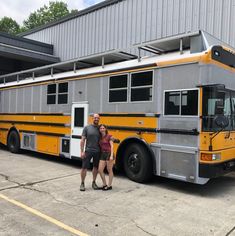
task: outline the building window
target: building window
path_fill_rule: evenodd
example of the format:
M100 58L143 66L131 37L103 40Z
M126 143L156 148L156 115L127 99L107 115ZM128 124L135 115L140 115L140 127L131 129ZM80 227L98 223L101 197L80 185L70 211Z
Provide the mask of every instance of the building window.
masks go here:
M131 102L140 101L151 101L152 99L152 95L153 77L153 71L149 71L145 72L133 73L131 75Z
M68 83L61 83L59 84L51 84L47 86L47 104L56 104L57 101L57 104L67 104L68 102Z
M198 90L183 90L181 91L173 91L165 92L165 103L164 107L165 115L175 115L190 116L194 116L198 115Z
M110 77L109 86L109 102L127 102L127 98L128 82L128 75L126 74L123 75L113 76Z

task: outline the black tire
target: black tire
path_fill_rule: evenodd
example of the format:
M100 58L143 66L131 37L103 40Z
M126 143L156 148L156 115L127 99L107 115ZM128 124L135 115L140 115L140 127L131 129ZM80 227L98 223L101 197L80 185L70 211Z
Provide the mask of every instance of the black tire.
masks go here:
M13 153L19 153L20 147L20 139L18 133L14 130L12 131L11 131L8 137L7 144L9 151Z
M127 149L125 153L124 160L124 168L125 172L129 179L130 179L136 182L142 183L147 181L151 178L153 174L153 170L151 158L149 153L147 149L142 145L134 143L130 145Z

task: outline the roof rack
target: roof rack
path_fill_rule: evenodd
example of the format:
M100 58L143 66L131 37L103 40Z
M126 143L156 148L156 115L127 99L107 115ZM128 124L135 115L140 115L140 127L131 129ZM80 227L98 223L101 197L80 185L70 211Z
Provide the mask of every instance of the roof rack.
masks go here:
M140 61L141 59L141 50L147 51L152 53L155 54L160 55L166 53L175 51L179 51L181 55L185 49L190 49L190 53L194 53L201 52L206 50L213 45L223 45L228 47L230 48L232 47L223 42L206 32L201 30L193 32L191 32L177 35L160 39L152 41L150 41L135 45L138 49L138 57Z
M61 62L48 65L35 68L13 73L7 74L0 76L0 84L5 84L9 82L18 82L25 79L32 78L33 80L37 77L45 75L51 75L52 78L54 74L63 72L72 71L75 73L80 69L88 68L96 66L101 66L104 68L105 65L112 63L124 61L133 59L137 59L137 56L132 54L121 51L113 50L105 53L90 55L92 56L83 57L71 60L65 62Z
M190 49L191 53L201 52L206 50L210 47L214 45L222 45L232 49L235 51L231 46L217 39L208 33L204 31L199 30L199 31L182 34L177 35L153 41L146 42L139 44L134 45L134 48L138 48L138 56L123 51L117 50L111 50L105 53L96 54L71 60L65 62L61 62L39 67L32 69L22 71L4 75L0 76L0 85L5 84L9 82L19 82L26 79L33 79L33 80L37 77L47 75L51 75L52 79L54 74L63 72L72 71L75 73L80 69L89 68L96 66L101 66L104 68L105 65L112 63L125 61L138 58L139 63L141 60L141 49L151 53L159 55L170 52L175 51L179 51L182 55L185 49Z

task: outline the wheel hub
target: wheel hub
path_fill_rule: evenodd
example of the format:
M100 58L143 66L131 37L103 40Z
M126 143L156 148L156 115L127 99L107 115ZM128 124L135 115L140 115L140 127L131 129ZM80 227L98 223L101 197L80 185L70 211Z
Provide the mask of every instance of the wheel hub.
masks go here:
M134 153L130 155L128 161L128 168L134 173L138 173L140 169L140 160L138 156L138 154Z

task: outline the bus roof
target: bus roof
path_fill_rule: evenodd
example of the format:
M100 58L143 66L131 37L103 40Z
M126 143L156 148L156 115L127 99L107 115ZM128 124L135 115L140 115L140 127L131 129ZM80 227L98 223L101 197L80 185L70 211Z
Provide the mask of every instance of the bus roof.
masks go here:
M186 63L199 62L200 58L205 52L191 54L189 50L188 50L181 54L178 52L172 52L167 54L163 54L158 56L152 56L144 57L139 60L138 58L117 62L112 63L104 65L95 66L87 67L79 69L73 69L73 67L68 71L60 72L56 71L56 66L49 68L38 68L24 72L25 78L21 78L19 73L14 73L0 77L1 79L5 78L5 81L1 81L0 88L5 88L15 86L20 86L28 84L31 84L48 81L56 81L61 79L65 79L82 77L92 75L105 76L110 73L115 72L119 72L131 70L135 69L139 69L149 67L163 67L168 66L174 64L179 64ZM37 72L43 74L37 77ZM47 74L42 75L46 72L47 69Z
M123 51L113 50L108 52L75 59L64 62L57 63L28 70L13 73L0 76L0 88L4 88L13 86L17 86L47 81L54 81L62 79L82 77L92 75L103 76L113 72L133 70L135 68L140 69L144 67L159 67L175 65L185 63L200 62L201 56L207 54L213 47L213 45L224 45L220 53L221 56L228 55L225 51L230 52L229 61L221 57L217 58L212 55L212 59L222 63L226 61L225 65L232 67L230 62L234 57L233 49L228 50L229 46L203 31L190 32L192 33L183 34L135 45L135 48L138 49L138 56ZM155 54L155 56L141 57L141 49Z

